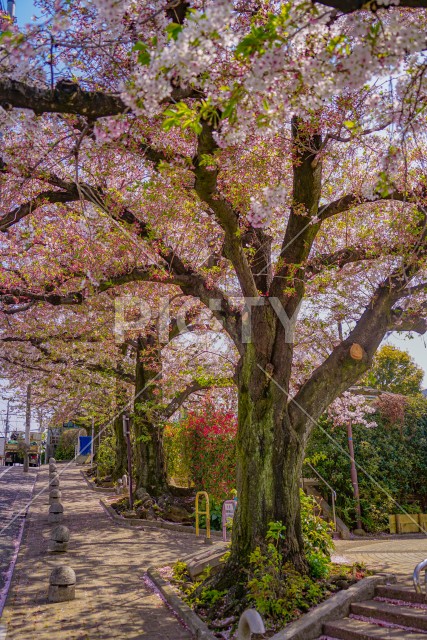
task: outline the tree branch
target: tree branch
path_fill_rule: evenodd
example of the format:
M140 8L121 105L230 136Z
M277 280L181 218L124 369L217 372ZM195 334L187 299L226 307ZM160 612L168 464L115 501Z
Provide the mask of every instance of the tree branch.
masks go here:
M374 11L379 8L386 9L390 9L395 8L395 5L379 5L374 1L368 2L365 0L311 0L315 3L330 7L346 14L352 13L361 9ZM398 8L404 7L409 8L427 8L427 0L400 0Z
M390 255L399 253L399 247L384 247L380 249L373 250L372 248L356 247L346 247L329 254L321 254L311 259L307 264L305 271L307 275L315 275L320 273L326 268L335 266L340 269L348 264L357 262L377 259L381 256Z
M235 269L244 296L253 297L258 296L258 292L251 269L247 260L240 237L238 216L229 203L219 194L217 184L218 170L208 168L202 164L202 155L213 155L218 148L213 136L213 127L205 121L202 124L202 131L198 137L197 151L193 160L195 179L195 190L201 200L209 206L225 233L224 247L223 251L226 258L231 261Z
M112 94L99 91L85 91L76 83L66 80L59 81L53 90L29 85L23 82L3 77L0 81L0 106L6 109L15 108L30 109L39 115L45 113L77 114L93 120L103 117L120 115L131 111L118 94ZM177 101L191 97L200 97L200 93L190 88L181 90L179 87L172 90L171 98L164 102Z
M37 209L46 204L68 203L79 200L79 195L77 190L72 192L70 191L65 192L61 191L46 191L42 192L29 201L20 205L0 218L0 232L4 232Z
M307 133L300 118L294 117L292 123L293 176L292 205L288 222L283 240L276 273L273 279L270 289L270 295L290 302L290 308L285 307L287 313L290 318L297 308L304 294L304 269L302 265L307 259L316 236L320 228L320 224L317 219L321 188L322 162L312 163L322 144L322 139L320 133ZM292 294L283 295L283 289L294 289Z
M174 249L165 245L160 238L155 238L150 226L138 218L128 207L109 208L102 190L86 183L77 183L65 181L52 174L44 178L53 185L68 190L59 199L64 203L74 201L81 197L103 210L114 220L120 224L126 223L134 226L135 235L156 245L156 250L170 274L165 277L158 274L158 267L135 269L131 272L112 277L99 285L98 291L102 292L112 287L136 281L147 281L162 282L166 284L175 284L181 288L185 294L199 298L212 312L215 318L226 328L237 347L241 349L239 314L238 310L233 310L227 297L217 286L206 283L204 276L188 265L177 255ZM83 300L82 291L63 295L48 293L36 294L28 290L0 288L0 297L6 305L17 305L16 298L22 298L21 302L46 302L53 305L70 304L81 304ZM9 212L2 228L0 218L0 230L5 230L17 222L12 212ZM21 206L20 220L34 210L29 202ZM32 202L34 208L35 199L40 207L45 200L35 198ZM54 194L63 192L51 192Z
M360 197L355 194L348 194L322 207L319 212L319 217L321 221L348 211L354 207L363 204L370 204L381 201L398 201L411 203L410 197L414 194L406 194L397 190L395 190L386 196L380 196L378 193L378 198L376 199Z
M217 386L225 387L226 386L231 386L235 383L230 379L224 380L215 380L213 379L201 382L198 380L194 380L189 383L185 389L178 393L178 395L174 398L171 401L162 412L162 417L166 419L170 418L179 408L183 403L192 393Z
M303 436L307 435L307 413L316 421L333 400L357 381L368 368L377 349L387 332L396 327L396 323L400 322L400 330L412 330L423 333L425 329L419 318L404 318L403 311L392 308L402 296L402 290L421 267L420 259L426 254L425 238L426 230L422 231L419 242L415 244L413 253L401 267L394 270L377 288L368 305L346 340L335 347L327 359L316 369L290 402L289 411ZM350 350L353 343L362 347L363 355L360 360L352 358ZM405 325L411 328L405 329Z
M414 332L422 335L426 333L427 329L427 320L419 315L420 313L409 312L404 309L394 309L393 308L389 325L389 331L403 331ZM422 305L422 309L427 310L427 303Z

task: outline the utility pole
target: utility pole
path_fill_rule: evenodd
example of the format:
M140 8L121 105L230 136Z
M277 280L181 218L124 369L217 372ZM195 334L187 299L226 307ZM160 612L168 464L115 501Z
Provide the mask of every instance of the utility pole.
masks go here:
M353 488L353 492L355 503L356 515L357 529L363 529L361 517L361 510L359 490L357 469L356 467L354 455L354 447L353 436L352 423L350 419L347 423L347 430L349 450L350 455L351 471L351 477Z
M93 469L94 449L94 417L92 417L92 421L91 438L91 472Z
M5 442L7 443L9 428L9 410L10 398L8 398L7 401L6 410L5 429Z
M29 456L30 440L31 418L31 384L27 384L26 405L26 409L25 432L25 445L24 462L24 466L23 471L28 473L29 469Z

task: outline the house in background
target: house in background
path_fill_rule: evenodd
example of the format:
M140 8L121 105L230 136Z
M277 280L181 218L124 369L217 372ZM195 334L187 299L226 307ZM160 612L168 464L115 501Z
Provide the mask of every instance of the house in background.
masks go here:
M82 427L71 421L67 421L69 422L64 423L59 427L48 427L46 441L46 454L45 459L47 463L50 457L55 457L55 453L60 441L62 435L64 431L74 429L78 430Z

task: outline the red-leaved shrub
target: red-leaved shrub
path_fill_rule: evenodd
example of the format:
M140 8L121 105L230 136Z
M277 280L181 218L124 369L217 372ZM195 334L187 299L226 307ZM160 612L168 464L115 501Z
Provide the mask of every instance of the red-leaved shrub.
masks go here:
M235 442L237 430L237 418L235 414L217 407L210 400L206 400L197 411L192 411L180 422L167 425L165 432L165 445L167 456L169 475L182 478L186 476L193 482L197 490L204 490L220 500L230 496L230 490L236 487L236 463Z

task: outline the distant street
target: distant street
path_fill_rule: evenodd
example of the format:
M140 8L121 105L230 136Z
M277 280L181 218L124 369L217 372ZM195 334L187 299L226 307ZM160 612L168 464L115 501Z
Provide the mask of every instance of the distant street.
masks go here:
M9 581L10 573L25 515L25 507L28 503L36 475L36 469L30 469L29 473L25 474L21 465L13 467L0 467L0 616L7 595L6 591Z

